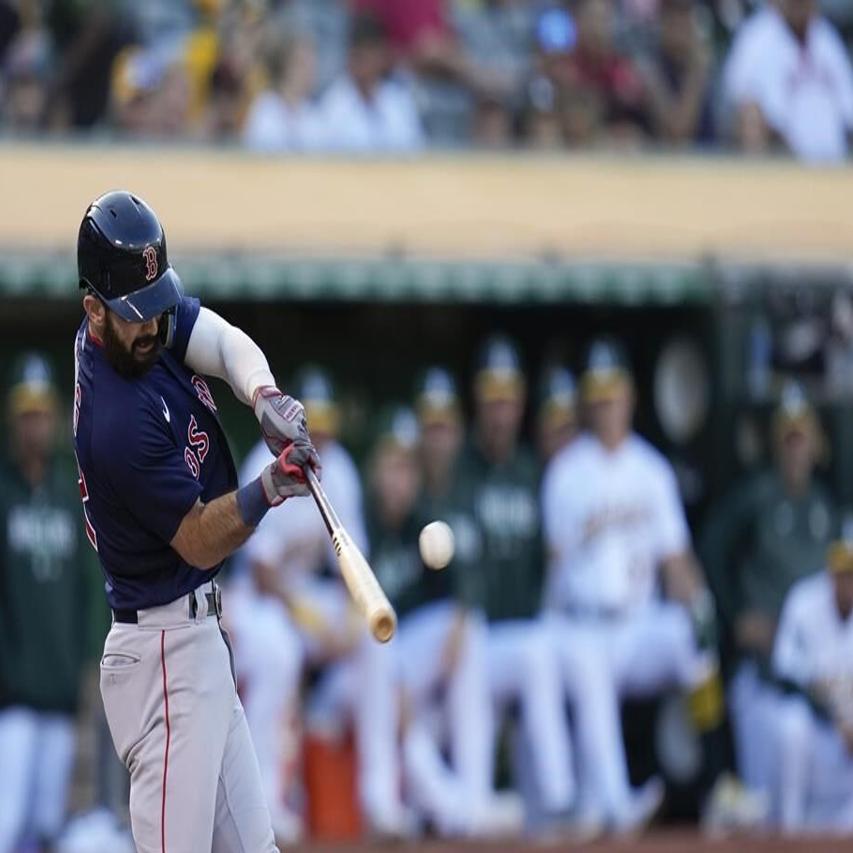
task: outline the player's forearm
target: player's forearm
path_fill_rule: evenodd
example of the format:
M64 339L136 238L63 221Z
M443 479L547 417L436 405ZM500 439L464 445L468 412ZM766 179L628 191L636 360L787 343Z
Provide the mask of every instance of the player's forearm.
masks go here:
M201 308L188 343L185 359L186 364L199 373L215 376L227 382L238 399L245 404L250 405L256 390L263 386L274 386L275 382L266 358L258 345L246 334L209 309Z
M171 544L184 560L194 567L205 570L215 567L244 543L254 529L244 520L235 493L231 492L205 504L198 502L183 520Z

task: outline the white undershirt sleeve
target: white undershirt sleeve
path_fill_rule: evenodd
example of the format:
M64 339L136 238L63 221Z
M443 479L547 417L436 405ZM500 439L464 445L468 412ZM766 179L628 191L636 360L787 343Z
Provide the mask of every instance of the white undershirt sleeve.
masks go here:
M228 383L236 397L246 405L250 405L256 388L268 385L275 386L276 382L270 370L266 357L256 343L246 334L209 309L202 307L191 332L184 361L192 369L198 373L222 379Z

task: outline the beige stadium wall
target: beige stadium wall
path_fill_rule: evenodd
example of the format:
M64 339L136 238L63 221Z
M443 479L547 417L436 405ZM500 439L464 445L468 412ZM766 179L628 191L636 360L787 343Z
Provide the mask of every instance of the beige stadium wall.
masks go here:
M71 249L82 212L90 198L110 188L127 187L143 196L161 213L173 248L209 250L284 250L379 253L393 248L430 256L498 259L550 252L562 255L619 258L694 259L709 254L735 259L844 261L849 257L853 230L853 168L810 170L787 162L665 157L549 157L437 155L410 160L334 160L253 157L240 152L182 148L52 145L30 146L7 143L0 146L0 245L18 250Z

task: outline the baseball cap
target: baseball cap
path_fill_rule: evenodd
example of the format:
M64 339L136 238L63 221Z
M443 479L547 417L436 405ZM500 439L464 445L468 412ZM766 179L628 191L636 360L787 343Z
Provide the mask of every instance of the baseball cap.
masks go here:
M416 387L414 403L417 416L422 427L438 424L453 423L459 420L460 414L459 399L455 381L450 373L442 367L432 366L425 371L420 378Z
M296 374L291 392L304 406L306 419L310 430L331 435L337 435L340 423L340 418L334 386L328 373L316 365L307 365Z
M834 574L846 572L853 572L853 513L849 509L843 516L838 537L829 545L827 556L827 565L830 572Z
M34 412L54 412L58 403L52 368L46 358L39 352L25 352L12 365L10 384L7 399L8 412L12 415L19 415Z
M488 402L507 400L513 401L518 399L525 389L525 381L518 349L508 337L501 335L493 335L483 344L478 357L475 378L475 391L479 399Z
M627 383L631 382L631 372L628 357L623 345L613 338L604 337L596 339L591 343L586 352L581 380L581 387L583 398L586 402L596 402L610 399Z
M539 416L541 421L555 427L567 423L573 423L576 418L576 384L572 372L563 366L552 366L544 374L540 387L540 393Z
M419 443L420 431L417 418L413 410L407 406L395 405L387 408L380 414L376 445L377 449L390 448L395 448L407 451L414 451Z
M817 416L801 385L795 382L788 382L783 389L779 404L773 413L772 424L774 436L780 441L795 433L804 434L817 428Z

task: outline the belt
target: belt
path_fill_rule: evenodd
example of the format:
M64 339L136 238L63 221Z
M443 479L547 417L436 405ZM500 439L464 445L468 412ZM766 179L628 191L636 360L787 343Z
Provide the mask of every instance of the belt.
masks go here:
M576 605L570 604L563 609L563 613L569 617L584 620L606 622L616 621L622 619L626 614L626 610L620 607L601 605Z
M215 591L205 593L207 605L207 615L212 616L221 617L222 611L220 587L216 586ZM128 609L114 609L113 612L114 621L119 623L138 624L140 611ZM198 611L198 601L194 592L187 594L188 610L188 614L190 618L196 618Z

